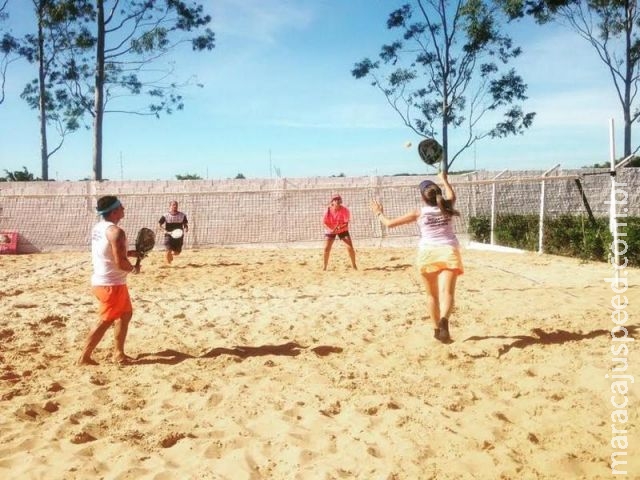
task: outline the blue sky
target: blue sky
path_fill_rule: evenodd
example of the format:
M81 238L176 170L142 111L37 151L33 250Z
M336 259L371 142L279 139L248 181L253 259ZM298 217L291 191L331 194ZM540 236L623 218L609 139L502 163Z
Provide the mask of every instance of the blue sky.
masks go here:
M217 48L207 53L178 52L176 64L180 80L193 75L205 87L184 89L185 110L158 119L116 114L105 116L103 162L103 178L115 180L174 180L176 174L196 174L204 178L234 178L239 172L250 178L326 176L335 175L359 176L430 172L419 160L415 148L406 149L405 142L421 140L405 127L379 91L366 80L355 80L350 73L355 63L365 57L375 58L382 44L394 38L385 28L386 17L402 1L380 0L206 0L202 3L212 16ZM593 49L573 32L559 26L538 27L527 21L509 26L509 33L525 52L514 65L529 87L525 111L537 111L534 126L521 136L484 141L458 158L451 169L547 169L559 163L567 169L609 160L609 118L615 119L618 155L622 150L621 110L609 75ZM18 97L25 83L36 76L31 66L16 62L10 67L5 103L0 106L0 175L23 167L40 177L38 116ZM63 148L50 159L49 174L50 179L73 180L92 177L92 135L90 130L77 132L68 137ZM26 23L28 16L27 2L13 0L11 27Z

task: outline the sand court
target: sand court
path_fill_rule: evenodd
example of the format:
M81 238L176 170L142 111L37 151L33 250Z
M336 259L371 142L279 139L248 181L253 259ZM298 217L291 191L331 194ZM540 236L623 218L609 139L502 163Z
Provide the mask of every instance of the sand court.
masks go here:
M0 256L0 474L3 478L46 479L377 479L610 478L612 446L611 366L612 291L604 279L612 275L610 265L554 256L463 250L466 273L459 279L456 310L451 320L452 345L443 345L432 338L432 327L426 319L425 297L413 267L415 248L357 248L359 271L351 270L345 249L336 244L327 273L322 271L322 248L252 249L230 248L187 250L167 267L159 250L143 260L142 274L128 277L134 310L125 351L137 361L128 367L111 364L113 333L109 331L92 356L100 365L77 367L75 363L88 330L96 320L97 305L89 290L90 256L88 252ZM629 421L615 425L628 431L628 448L618 469L640 476L640 441L637 385L629 385ZM638 337L640 308L639 269L628 268L628 336ZM640 357L635 342L628 342L625 374L640 376Z

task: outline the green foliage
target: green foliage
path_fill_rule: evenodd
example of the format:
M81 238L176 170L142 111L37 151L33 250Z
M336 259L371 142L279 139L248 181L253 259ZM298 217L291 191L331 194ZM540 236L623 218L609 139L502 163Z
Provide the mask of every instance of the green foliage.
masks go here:
M497 0L497 2L511 19L520 18L526 15L532 16L538 23L545 23L551 21L553 17L558 11L561 8L577 1L575 0Z
M177 174L176 177L177 180L200 180L203 178L202 177L196 174L185 174L183 175Z
M631 167L640 167L640 156L635 156L622 168ZM585 168L610 168L610 162L601 162L603 163L599 163L593 164L592 166L582 167ZM616 164L618 163L623 159L621 159L616 162Z
M544 249L545 253L598 261L608 261L611 255L612 239L607 218L597 218L593 225L585 215L566 215L545 219L544 234ZM539 220L537 215L506 215L497 217L494 235L496 244L533 251L538 250L538 240ZM640 217L620 217L618 230L621 242L618 248L622 257L626 258L630 266L640 266ZM487 215L469 218L469 231L472 240L484 243L490 243L490 219ZM626 244L627 251L623 252Z
M43 179L48 180L49 158L62 147L66 135L78 129L85 109L74 102L68 87L62 83L65 68L64 63L67 56L78 50L89 49L91 45L83 46L74 39L85 35L87 16L92 8L87 4L87 0L32 0L32 6L35 10L35 33L27 33L22 39L16 39L17 45L15 52L36 67L37 77L25 86L20 96L28 105L39 112L42 175ZM50 146L48 125L53 125L57 131L58 137L56 146Z
M246 179L246 178L242 173L238 173L235 177L235 179Z
M618 95L622 112L620 116L624 118L624 128L623 150L625 158L633 153L632 138L633 125L640 119L640 107L636 93L640 87L640 78L638 74L640 69L640 11L637 0L495 0L511 19L530 15L539 23L556 22L564 26L568 26L594 50L598 58L602 61Z
M0 180L4 181L12 181L16 182L40 180L39 178L35 178L34 174L29 172L26 166L23 166L23 171L15 171L11 172L5 169L6 176Z
M526 86L521 77L505 65L521 54L521 49L514 46L512 40L501 31L501 13L490 0L454 0L439 2L415 0L390 13L386 28L398 30L402 38L381 47L377 61L366 58L355 64L351 72L355 79L365 78L381 91L406 126L422 137L433 138L440 134L444 152L444 170L448 171L449 167L460 154L480 139L487 137L498 138L522 133L532 125L535 113L525 113L519 104L526 99ZM467 129L463 134L465 140L455 152L449 148L449 133L450 129ZM503 116L494 126L482 131L475 128L480 119L489 116Z
M22 96L32 108L38 108L45 125L53 121L61 136L79 128L83 119L90 116L94 127L94 180L102 180L103 114L113 112L154 116L158 117L161 113L171 114L184 108L183 96L178 93L185 87L192 85L201 86L190 79L180 82L171 81L176 73L172 63L158 61L181 44L190 44L192 51L204 51L214 49L215 35L207 26L211 23L211 16L203 14L203 2L172 0L129 0L125 2L111 2L104 0L33 0L32 5L36 8L37 24L33 29L38 33L29 33L19 43L17 52L29 62L37 63L40 69L39 78L25 87ZM4 53L16 50L12 37L5 37L0 45ZM61 143L51 153L43 153L43 175L45 179L48 156L60 147ZM146 96L149 103L132 101L136 96ZM0 81L4 78L0 54ZM41 144L46 147L46 134Z
M619 223L623 222L627 224L619 227L618 232L620 236L620 239L626 241L627 250L623 256L627 258L630 266L640 267L640 217L627 217L626 219L622 218L617 219ZM619 250L622 251L625 246L620 246Z
M486 244L490 243L490 218L487 216L480 216L476 217L469 217L469 231L471 235L471 239L477 242Z
M587 217L583 215L577 216L568 214L545 220L544 239L544 250L548 253L581 258L587 260L597 260L601 261L607 259L607 246L610 242L611 235L608 229L608 219L601 218L595 219L595 224L591 223Z
M125 5L105 17L104 60L105 113L112 110L106 110L106 103L118 97L145 95L151 100L147 107L129 105L120 113L132 113L158 116L162 113L170 114L184 107L183 98L177 91L193 83L189 80L181 83L168 80L176 73L170 68L165 69L151 65L184 42L190 42L194 51L212 50L215 45L215 35L207 26L211 21L211 16L203 14L203 7L196 2L189 3L176 0L167 0L152 2L145 0L131 0ZM86 111L93 116L93 87L95 70L101 59L82 55L74 55L67 64L66 79L80 81L88 87L75 91L77 104L84 106ZM93 22L100 22L99 7L108 8L107 2L100 0L91 10L89 16ZM102 44L96 35L87 35L85 30L85 35L74 37L84 45Z
M538 217L534 215L511 215L497 215L494 230L494 242L499 245L528 250L537 250L538 236ZM469 218L469 228L472 240L482 243L489 243L491 235L491 224L490 217L486 216L479 216Z
M9 33L3 31L2 24L8 17L6 10L5 12L8 3L7 0L0 0L0 105L5 101L5 89L9 64L15 60L14 55L19 50L19 44L17 39Z
M520 215L510 214L508 215L497 215L494 230L494 239L497 244L528 250L537 250L538 246L539 217L536 215Z

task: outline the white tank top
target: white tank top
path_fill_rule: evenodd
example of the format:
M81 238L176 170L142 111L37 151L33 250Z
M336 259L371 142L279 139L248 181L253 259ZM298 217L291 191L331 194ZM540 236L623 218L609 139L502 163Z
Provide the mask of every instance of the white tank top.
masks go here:
M453 229L453 219L442 214L438 206L427 206L421 207L420 215L417 221L420 230L421 236L419 244L420 247L432 245L438 246L447 245L456 247L460 245Z
M103 220L95 225L92 230L91 241L93 273L91 279L91 286L110 286L126 284L127 272L119 268L115 261L111 246L106 236L106 232L109 227L116 224Z

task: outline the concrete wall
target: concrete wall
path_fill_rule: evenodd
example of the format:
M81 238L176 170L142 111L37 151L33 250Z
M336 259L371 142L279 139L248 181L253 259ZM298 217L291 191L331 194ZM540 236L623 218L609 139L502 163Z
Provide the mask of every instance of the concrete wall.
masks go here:
M186 239L186 248L220 245L285 244L322 241L323 235L321 220L332 194L340 193L352 213L351 233L356 240L416 238L416 225L408 225L389 231L382 229L368 208L371 198L381 199L389 216L400 215L420 205L417 184L427 176L401 176L395 177L321 177L293 179L196 180L180 181L0 182L0 231L18 232L18 253L27 253L60 250L84 250L89 248L88 233L96 220L95 207L97 198L103 195L117 195L125 206L125 218L120 225L127 231L131 243L135 238L135 233L140 227L156 228L159 217L165 212L170 200L177 200L189 219L190 231ZM541 171L517 171L495 172L482 171L450 178L458 195L457 207L463 215L455 221L458 234L466 233L469 216L490 215L493 204L498 213L539 213L542 187ZM611 180L608 174L591 175L599 170L556 170L545 182L545 215L579 214L587 211L575 182L578 174L590 207L596 216L608 216ZM624 168L616 176L626 196L628 215L640 216L640 169ZM499 181L491 181L500 173Z

